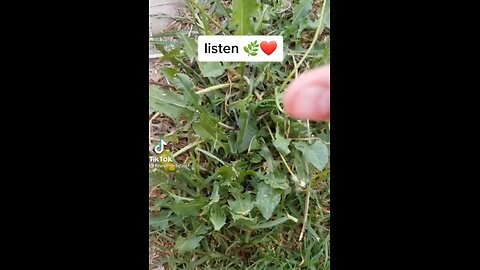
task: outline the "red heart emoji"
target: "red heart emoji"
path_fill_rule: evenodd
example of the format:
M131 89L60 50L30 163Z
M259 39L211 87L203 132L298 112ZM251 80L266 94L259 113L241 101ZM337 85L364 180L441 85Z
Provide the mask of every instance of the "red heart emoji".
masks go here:
M260 49L261 47L262 51L268 55L272 54L275 50L277 46L277 43L274 41L270 41L269 43L265 41L262 41L260 44Z

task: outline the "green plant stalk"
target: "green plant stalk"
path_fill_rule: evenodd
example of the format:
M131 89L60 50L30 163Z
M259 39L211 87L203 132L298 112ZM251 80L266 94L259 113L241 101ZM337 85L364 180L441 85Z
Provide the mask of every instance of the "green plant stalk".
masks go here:
M203 140L198 140L200 141L197 141L193 143L191 143L187 145L178 151L173 154L172 157L174 158L183 153L191 148L192 148L204 142Z
M303 237L305 231L306 225L308 219L308 215L310 198L310 194L311 190L310 185L311 187L311 182L310 182L307 187L307 191L305 201L304 214L303 223L298 241L301 241Z
M275 87L274 90L275 103L277 107L277 108L281 113L285 113L284 112L280 105L280 97L278 93L278 87Z
M199 35L200 34L201 34L200 28L196 22L195 15L193 14L195 14L194 10L193 5L190 0L189 2L190 4L188 6L189 10L193 17L193 24L196 29Z
M223 27L212 17L194 0L188 0L190 4L191 3L193 5L203 14L214 24L226 35L230 35L228 31Z
M314 45L323 29L322 27L324 14L326 5L326 0L324 0L323 3L322 7L321 14L318 25L311 44L297 65L297 68L294 68L287 77L282 84L280 88L280 92L281 92L285 89L286 85L294 74L299 71L296 69L298 69L307 57Z
M180 200L191 201L195 200L192 198L188 198L180 196L177 195L170 191L160 184L159 183L159 187L161 187L163 192L164 190L167 193L176 200L178 201Z
M250 240L251 230L247 230L245 238L245 243L247 243L248 244Z
M287 162L282 153L281 153L277 151L279 154L284 164L291 175L293 179L298 179L291 169L290 168ZM273 134L266 121L264 121L267 128L271 137L272 141L276 140Z
M219 89L225 88L230 86L231 84L229 83L225 83L227 84L221 84L212 86L195 92L198 94L203 94Z
M258 33L260 28L261 27L263 23L263 19L265 14L267 10L267 6L266 4L263 8L261 15L258 21L258 23L254 29L255 32Z
M281 224L289 220L290 220L296 223L298 220L298 219L292 216L290 216L287 212L287 215L283 217L279 218L275 220L269 221L255 225L254 227L253 225L253 229L263 229L273 227Z
M179 58L175 57L175 61L176 60L181 64L176 66L180 66L181 65L185 70L190 72L200 81L204 84L205 84L205 82L203 78L193 69Z
M240 68L241 80L243 80L245 82L244 76L246 64L247 63L243 62L241 63L240 64ZM244 84L240 84L239 87L240 93L243 93L244 91Z
M202 22L204 30L205 30L205 34L208 35L212 35L212 31L209 26L207 16L206 18L205 13L200 12L200 18Z
M201 152L207 156L208 156L218 161L224 165L226 165L226 163L211 153L207 151L200 148L197 148L195 149Z
M308 184L305 202L303 223L300 235L298 241L302 241L303 236L305 231L306 225L308 218L309 207L310 201L311 185L312 181L311 180ZM308 143L311 143L311 132L310 123L308 119L307 120L307 133ZM311 177L310 176L310 170L307 162L306 166L307 176Z

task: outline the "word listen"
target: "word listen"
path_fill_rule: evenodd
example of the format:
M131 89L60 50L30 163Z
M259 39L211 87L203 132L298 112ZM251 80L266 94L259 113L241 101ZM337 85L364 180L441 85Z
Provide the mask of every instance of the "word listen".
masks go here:
M211 43L205 43L205 53L238 53L239 51L239 50L238 46L234 45L234 46L223 45L223 47L221 44L215 45L211 45Z
M200 62L281 62L284 60L283 45L283 38L282 36L234 35L223 36L219 35L199 35L197 44L198 60Z

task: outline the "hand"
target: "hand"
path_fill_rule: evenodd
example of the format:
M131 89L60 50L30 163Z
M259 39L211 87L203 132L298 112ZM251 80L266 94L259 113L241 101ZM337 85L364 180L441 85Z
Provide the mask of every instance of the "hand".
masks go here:
M288 86L284 95L284 105L286 113L297 119L307 119L315 121L330 121L330 65L326 65L317 69L311 70L304 73L299 76Z

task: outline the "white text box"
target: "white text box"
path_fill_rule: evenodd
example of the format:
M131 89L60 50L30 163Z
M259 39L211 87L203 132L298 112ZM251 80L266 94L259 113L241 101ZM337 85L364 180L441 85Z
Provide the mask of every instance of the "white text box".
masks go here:
M211 35L207 36L198 36L198 61L202 62L282 62L283 58L283 36L224 36Z

